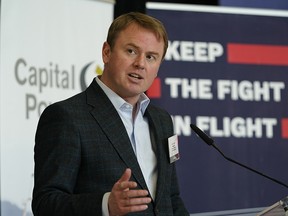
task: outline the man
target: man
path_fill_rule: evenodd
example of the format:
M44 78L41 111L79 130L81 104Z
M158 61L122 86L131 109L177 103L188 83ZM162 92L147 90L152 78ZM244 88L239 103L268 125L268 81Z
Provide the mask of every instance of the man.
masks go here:
M139 13L128 13L117 18L110 26L107 39L102 48L102 56L104 64L104 68L102 76L97 77L85 91L64 101L53 104L44 111L39 120L35 141L35 184L33 192L32 208L35 216L71 216L78 215L89 216L108 215L112 216L127 215L161 215L165 216L174 215L189 215L179 195L175 164L169 162L168 145L168 138L173 136L173 127L171 118L167 112L150 104L148 98L144 93L150 86L157 75L161 63L165 55L168 44L167 34L161 22L149 16Z

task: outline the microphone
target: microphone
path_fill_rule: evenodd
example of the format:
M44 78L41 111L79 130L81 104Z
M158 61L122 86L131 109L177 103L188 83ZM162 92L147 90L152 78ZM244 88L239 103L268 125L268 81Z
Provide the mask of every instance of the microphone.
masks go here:
M227 160L238 165L247 169L264 177L287 188L288 188L288 185L278 180L260 172L239 162L236 161L226 156L216 145L213 139L210 137L195 125L194 124L190 124L190 126L193 130L205 143L214 148Z

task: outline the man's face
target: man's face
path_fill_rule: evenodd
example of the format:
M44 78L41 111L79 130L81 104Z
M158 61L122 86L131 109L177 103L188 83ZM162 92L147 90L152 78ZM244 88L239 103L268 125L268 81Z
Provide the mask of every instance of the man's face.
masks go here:
M164 44L163 40L158 40L156 36L152 31L139 26L135 24L131 24L126 29L119 33L119 34L112 49L108 43L104 43L102 53L103 61L105 65L103 74L101 80L116 93L124 99L132 104L138 100L140 94L146 91L150 86L157 75L162 60Z

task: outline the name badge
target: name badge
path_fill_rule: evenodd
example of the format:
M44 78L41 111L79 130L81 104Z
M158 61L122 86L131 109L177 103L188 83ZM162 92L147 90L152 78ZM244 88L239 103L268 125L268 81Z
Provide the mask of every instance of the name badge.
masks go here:
M168 138L168 143L169 155L170 163L172 163L180 159L179 151L178 146L178 136L176 135L174 135Z

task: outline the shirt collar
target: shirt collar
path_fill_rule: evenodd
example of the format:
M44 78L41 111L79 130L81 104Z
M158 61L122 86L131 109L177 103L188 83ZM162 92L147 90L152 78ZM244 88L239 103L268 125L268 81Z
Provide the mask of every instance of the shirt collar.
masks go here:
M115 108L118 110L124 105L128 105L133 106L127 102L113 91L107 86L99 79L99 77L98 75L95 79L98 84L105 93ZM141 111L141 112L143 116L150 102L150 100L146 94L145 93L141 93L139 99L137 103L139 108Z

